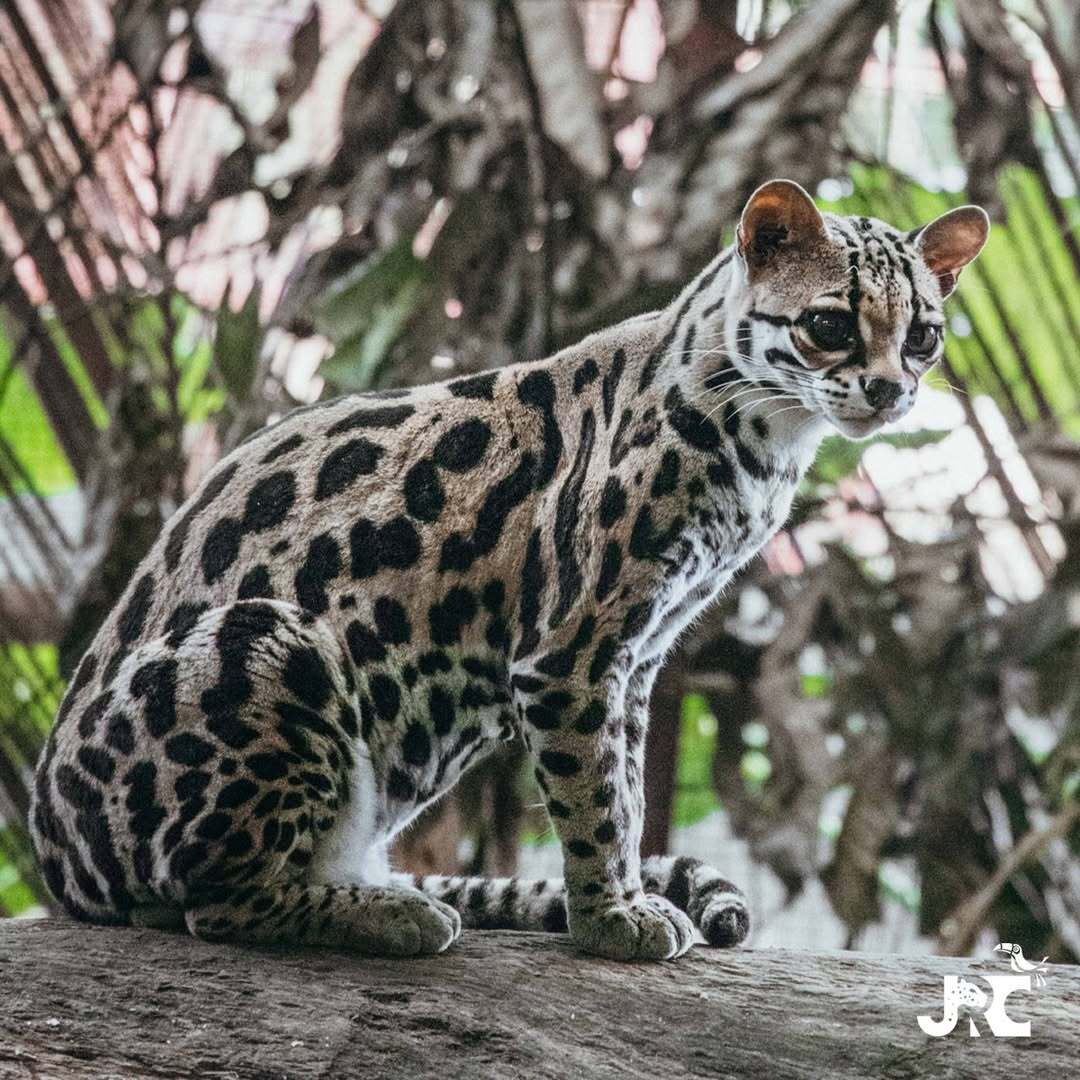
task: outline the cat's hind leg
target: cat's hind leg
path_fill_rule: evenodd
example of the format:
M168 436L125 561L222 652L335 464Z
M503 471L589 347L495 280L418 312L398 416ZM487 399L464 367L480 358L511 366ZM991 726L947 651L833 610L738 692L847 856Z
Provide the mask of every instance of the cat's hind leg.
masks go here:
M326 876L322 857L354 815L370 813L361 803L363 744L358 714L367 690L332 626L289 603L240 601L201 613L182 632L142 645L126 661L119 696L161 744L119 776L127 804L117 803L118 820L141 842L131 861L138 888L182 913L188 929L199 937L244 942L323 945L373 954L402 956L441 952L460 934L461 919L453 908L415 890Z
M275 882L216 892L210 889L188 903L185 916L190 933L202 938L261 943L288 943L335 947L368 955L413 956L443 952L460 934L461 918L452 907L412 889L362 885L339 885L299 880L286 883Z

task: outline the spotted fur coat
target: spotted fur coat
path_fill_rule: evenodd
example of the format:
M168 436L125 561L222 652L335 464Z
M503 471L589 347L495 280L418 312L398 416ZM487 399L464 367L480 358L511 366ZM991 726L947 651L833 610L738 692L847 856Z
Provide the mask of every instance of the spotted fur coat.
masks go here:
M651 683L673 641L785 520L798 484L829 425L862 436L909 409L921 374L941 351L942 298L985 234L985 217L968 207L908 237L875 220L822 217L796 185L774 181L748 203L736 246L716 258L668 308L612 327L551 358L414 389L356 395L297 411L257 434L216 466L166 528L76 671L39 766L30 823L45 882L71 915L91 922L184 925L202 938L302 942L399 955L441 951L467 926L566 930L586 950L609 957L655 959L684 953L697 929L713 946L741 942L750 925L743 895L716 870L693 859L640 858L645 736ZM564 881L409 878L391 871L385 851L393 836L500 740L523 738L565 857Z

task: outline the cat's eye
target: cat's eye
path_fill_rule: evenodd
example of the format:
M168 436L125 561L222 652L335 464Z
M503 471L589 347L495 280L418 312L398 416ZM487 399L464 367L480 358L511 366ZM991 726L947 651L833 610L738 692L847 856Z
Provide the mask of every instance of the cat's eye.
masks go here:
M938 326L919 322L915 322L911 326L904 342L904 352L908 355L916 357L925 357L930 355L937 347L941 339L942 329Z
M832 352L850 349L854 345L856 338L856 317L850 312L839 310L822 310L807 313L800 321L815 346L823 351Z

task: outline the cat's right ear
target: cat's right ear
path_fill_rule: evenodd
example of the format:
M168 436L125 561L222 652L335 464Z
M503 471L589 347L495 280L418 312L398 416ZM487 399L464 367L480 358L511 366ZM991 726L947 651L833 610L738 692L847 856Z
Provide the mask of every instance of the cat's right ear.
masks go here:
M914 242L927 265L937 278L943 299L952 293L961 270L978 255L989 236L990 220L987 214L980 206L966 205L946 212L927 225L908 233L908 239Z
M823 219L810 196L801 186L791 180L777 179L763 184L752 194L743 211L737 231L737 245L739 253L750 268L763 264L786 248L814 243L826 239L826 231Z

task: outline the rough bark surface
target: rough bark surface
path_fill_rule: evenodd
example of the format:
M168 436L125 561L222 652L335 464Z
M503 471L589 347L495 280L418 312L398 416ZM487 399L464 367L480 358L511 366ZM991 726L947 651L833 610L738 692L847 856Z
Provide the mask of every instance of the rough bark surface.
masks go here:
M177 933L81 927L59 919L0 923L0 1077L237 1078L437 1077L642 1078L670 1077L797 1078L1005 1078L1068 1075L1080 1055L1080 968L1051 967L1046 988L1009 997L1010 1016L1033 1025L1030 1039L995 1039L979 1017L983 1038L970 1038L964 1015L951 1036L929 1039L916 1024L917 1013L940 1016L943 974L974 976L1008 970L1002 959L979 961L779 950L694 951L677 963L629 966L582 957L559 936L472 932L442 957L409 962L367 959L313 950L255 950L206 944Z

